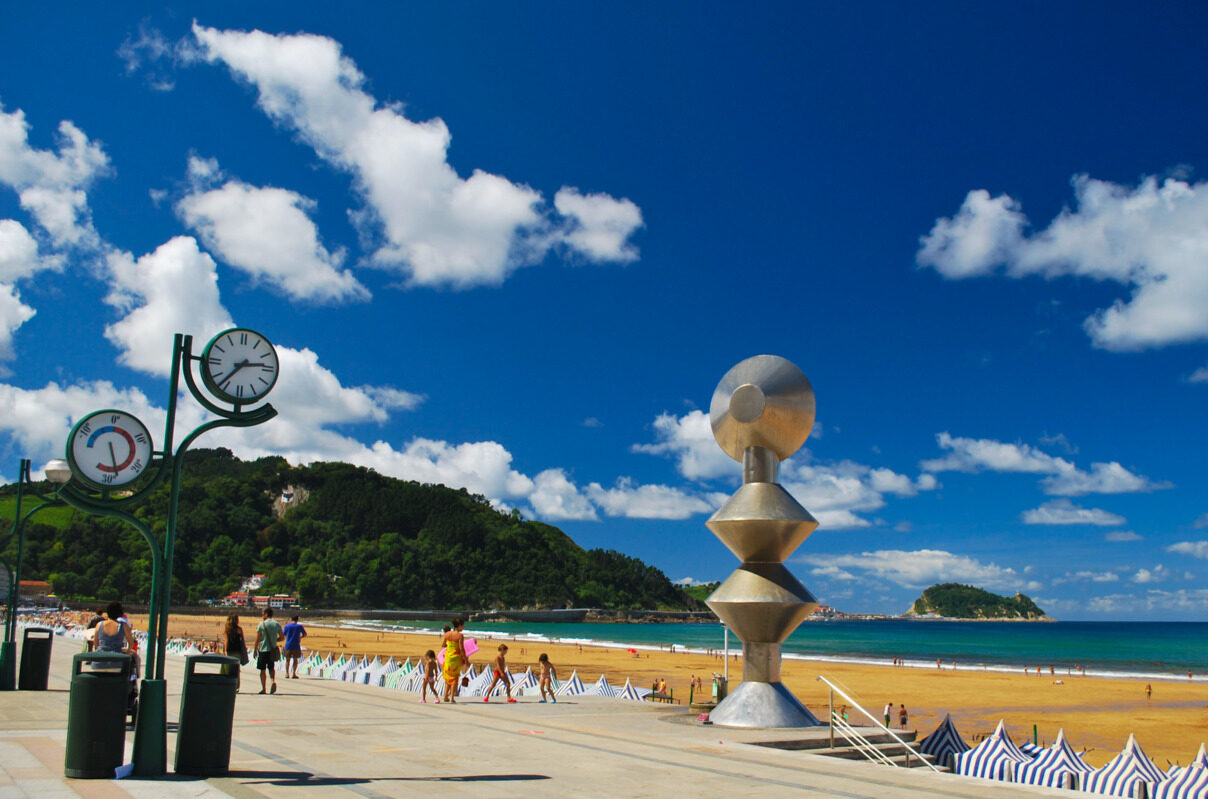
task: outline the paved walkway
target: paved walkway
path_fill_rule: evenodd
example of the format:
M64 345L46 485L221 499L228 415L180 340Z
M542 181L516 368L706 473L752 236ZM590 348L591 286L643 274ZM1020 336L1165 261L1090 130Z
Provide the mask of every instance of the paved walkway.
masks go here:
M419 704L416 695L318 679L280 680L278 694L259 696L255 671L245 671L237 704L229 777L205 779L169 776L160 780L72 780L62 776L71 655L77 651L73 643L56 638L48 692L0 692L0 799L77 797L153 799L157 797L399 797L420 794L430 797L610 797L758 797L779 796L916 799L935 797L994 799L998 797L1071 796L1068 791L1035 789L932 773L923 769L898 769L752 745L751 741L792 739L799 731L735 731L697 725L682 709L591 697L568 698L553 705L526 698L515 704L470 702L447 705ZM184 660L170 657L167 663L169 728L176 721ZM176 739L170 731L167 749L170 770Z

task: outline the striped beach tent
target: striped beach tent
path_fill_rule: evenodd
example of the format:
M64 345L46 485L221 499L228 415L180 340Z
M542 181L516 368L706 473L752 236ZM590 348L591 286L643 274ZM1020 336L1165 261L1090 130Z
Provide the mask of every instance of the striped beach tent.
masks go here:
M1076 789L1083 778L1094 769L1083 761L1066 740L1062 729L1053 745L1044 750L1030 763L1023 764L1016 768L1015 782L1032 785L1062 788L1068 787Z
M1005 724L1001 719L994 732L974 749L953 756L953 771L960 775L1007 781L1011 779L1017 765L1032 761L1011 740L1005 728Z
M353 681L359 684L370 684L372 676L382 666L381 662L377 656L370 662L366 663L363 659L361 664L354 674Z
M1156 783L1148 783L1148 799L1208 799L1208 768L1191 766L1177 770L1176 774Z
M612 698L616 697L616 690L607 681L605 675L601 674L597 681L591 687L586 690L586 695L602 696Z
M1086 775L1082 783L1082 791L1125 797L1135 797L1139 795L1137 788L1139 782L1160 782L1167 777L1146 755L1134 737L1131 733L1123 750L1105 766Z
M571 677L560 684L555 691L555 696L576 696L586 693L586 688L579 677L576 670L572 672Z
M1018 745L1020 750L1020 751L1031 758L1035 758L1040 754L1045 751L1045 748L1038 745L1038 744L1028 741Z
M512 674L512 680L513 684L512 688L514 696L524 695L521 693L527 689L534 689L538 688L539 684L537 677L533 673L531 667L528 667L523 674L517 676Z
M951 768L953 756L970 750L970 746L963 740L951 719L950 714L946 714L945 718L936 729L919 743L918 748L922 753L933 756L940 765Z
M644 698L643 694L632 684L631 679L627 678L625 684L617 694L616 698L625 700L636 701L642 701Z

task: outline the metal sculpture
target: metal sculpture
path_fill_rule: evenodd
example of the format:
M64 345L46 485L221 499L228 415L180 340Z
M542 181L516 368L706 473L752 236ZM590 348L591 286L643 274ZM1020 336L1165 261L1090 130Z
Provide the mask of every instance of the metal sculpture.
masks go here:
M795 453L807 439L815 419L815 397L808 379L792 362L776 356L760 355L742 361L727 372L714 391L709 415L716 441L727 454L742 464L743 484L705 525L743 562L706 600L708 606L743 642L743 682L709 714L712 724L733 727L814 727L821 723L781 682L781 644L819 604L782 563L818 526L818 522L777 482L780 462Z

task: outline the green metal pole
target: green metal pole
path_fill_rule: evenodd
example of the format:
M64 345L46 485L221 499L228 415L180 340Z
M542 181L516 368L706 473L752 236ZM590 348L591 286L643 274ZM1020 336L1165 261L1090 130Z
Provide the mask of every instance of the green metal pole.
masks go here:
M13 525L6 543L15 535L19 536L17 564L15 568L6 562L4 563L9 579L9 587L5 610L3 641L0 645L0 690L15 690L16 684L15 643L16 615L19 596L20 543L23 538L22 505L24 482L23 476L28 461L23 459L20 468Z

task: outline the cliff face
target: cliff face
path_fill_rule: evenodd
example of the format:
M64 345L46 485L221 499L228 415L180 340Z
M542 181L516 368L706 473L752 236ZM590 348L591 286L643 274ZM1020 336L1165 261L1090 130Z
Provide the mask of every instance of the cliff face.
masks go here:
M1011 597L1000 596L976 587L952 583L931 586L925 590L904 615L909 616L937 616L947 618L985 620L1049 620L1048 616L1028 596L1018 593Z

